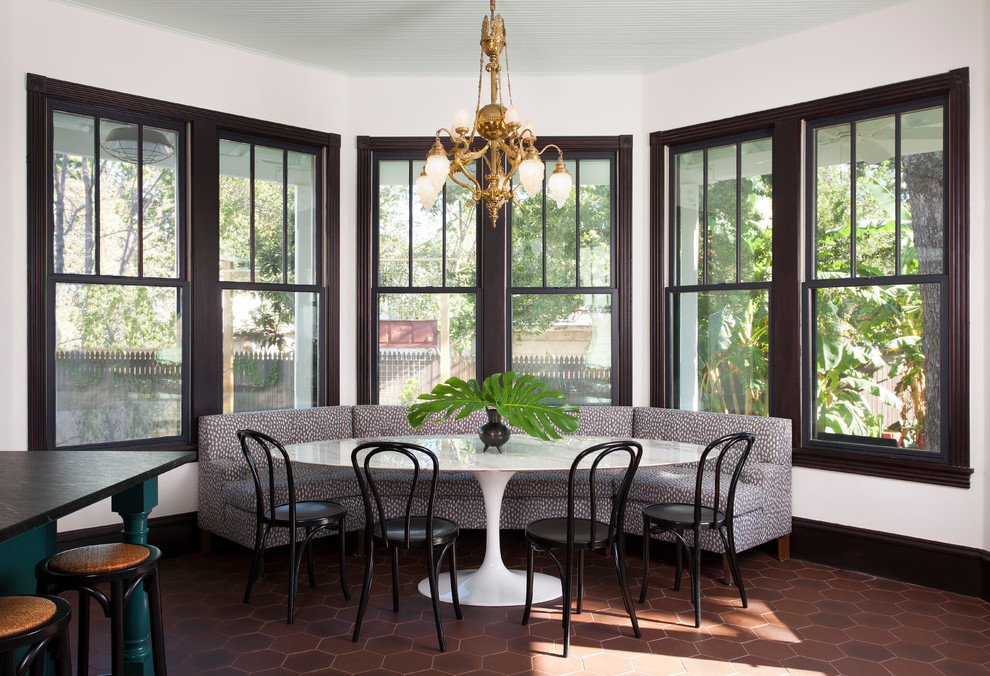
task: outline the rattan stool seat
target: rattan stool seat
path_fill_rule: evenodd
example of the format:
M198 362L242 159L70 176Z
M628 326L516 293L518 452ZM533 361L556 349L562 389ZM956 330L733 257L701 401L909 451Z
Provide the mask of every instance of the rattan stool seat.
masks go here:
M56 612L57 608L54 602L46 598L34 596L2 596L0 600L0 638L7 638L39 628L52 619Z
M71 607L68 601L56 596L0 595L0 676L11 676L43 673L46 657L51 657L57 676L71 676L71 661L69 653L68 629L71 613Z
M76 548L52 556L48 563L49 568L55 572L72 575L100 574L113 572L132 567L146 560L150 555L148 548L140 545L124 543L114 543L110 544L93 545Z

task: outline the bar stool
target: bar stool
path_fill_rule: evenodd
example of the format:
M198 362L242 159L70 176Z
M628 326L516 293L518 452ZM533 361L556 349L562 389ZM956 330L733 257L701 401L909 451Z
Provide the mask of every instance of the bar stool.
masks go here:
M81 547L64 551L38 563L35 569L39 593L56 593L72 590L79 592L79 627L77 673L81 676L88 674L89 644L89 598L95 598L111 621L111 676L124 676L124 608L141 583L148 594L154 676L166 676L165 654L158 571L159 549L151 545L116 543ZM109 596L96 587L109 582L110 590Z
M71 672L68 639L68 627L71 610L70 603L55 596L0 596L0 676L21 676L28 673L28 668L32 667L32 673L41 673L46 645L52 653L58 676L69 676ZM19 663L16 658L16 650L29 647Z

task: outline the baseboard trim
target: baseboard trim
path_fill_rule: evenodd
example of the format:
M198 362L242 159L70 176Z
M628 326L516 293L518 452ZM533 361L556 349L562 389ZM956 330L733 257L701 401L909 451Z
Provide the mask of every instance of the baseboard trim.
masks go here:
M148 543L162 549L163 557L183 555L199 551L199 532L196 512L149 518ZM115 542L121 542L122 523L76 530L58 533L58 547L60 551L74 547Z
M791 553L793 558L976 597L990 601L990 552L968 547L795 517L792 526Z

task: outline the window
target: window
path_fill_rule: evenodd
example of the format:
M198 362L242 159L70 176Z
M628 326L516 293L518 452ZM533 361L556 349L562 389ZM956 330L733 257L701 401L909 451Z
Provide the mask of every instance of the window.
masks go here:
M28 75L28 115L29 425L29 449L105 447L182 448L195 442L195 421L199 415L235 410L313 406L337 401L338 386L336 298L337 190L340 137L251 119Z
M219 193L220 287L222 291L222 334L223 412L232 412L313 407L319 402L321 296L318 233L322 232L319 212L321 164L317 149L276 147L237 137L219 139Z
M51 261L49 281L53 288L52 321L54 415L50 419L55 447L99 444L137 439L176 438L182 436L187 408L185 362L186 331L183 319L189 296L180 252L183 246L182 161L183 128L145 123L142 119L54 108L51 114Z
M956 486L969 486L968 299L968 71L960 71L652 135L653 260L669 259L669 273L653 272L652 326L665 338L655 346L651 387L653 405L768 414L794 420L794 461L796 465Z
M808 282L810 351L814 356L808 427L809 443L826 441L893 453L941 457L944 446L942 416L944 409L941 364L946 362L940 337L947 334L947 271L944 263L945 161L944 100L849 117L808 123L808 252L810 273Z
M609 138L552 140L563 148L576 188L562 208L547 202L546 190L524 199L493 227L464 189L449 181L431 210L423 210L413 188L430 143L420 139L359 139L359 181L371 189L359 201L359 213L366 214L359 241L361 276L368 292L358 304L370 310L359 331L359 372L370 376L359 380L359 402L408 403L447 377L478 378L497 371L513 370L536 374L577 404L630 403L628 266L615 263L629 258L631 142L628 137Z
M386 155L375 162L376 197L375 206L377 265L374 270L378 325L377 392L379 404L411 404L418 394L453 375L466 380L477 377L477 311L479 287L477 271L478 213L467 190L448 180L431 210L424 209L415 193L414 181L423 169L424 160L390 158Z
M767 415L769 404L770 324L770 288L772 276L772 139L763 135L754 138L718 141L698 148L686 147L671 149L670 169L673 185L671 193L672 255L670 293L671 369L672 378L670 399L674 408L730 413Z

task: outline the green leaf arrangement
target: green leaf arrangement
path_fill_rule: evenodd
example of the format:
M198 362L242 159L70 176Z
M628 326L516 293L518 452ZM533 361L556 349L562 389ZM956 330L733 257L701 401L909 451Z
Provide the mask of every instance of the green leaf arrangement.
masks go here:
M541 403L548 399L565 402L567 398L559 391L547 389L547 385L535 376L510 372L492 374L479 385L476 379L465 381L454 376L434 387L430 393L420 394L417 402L409 407L407 418L413 428L418 428L430 421L438 422L449 418L462 419L483 408L496 410L507 424L521 429L530 435L545 440L562 438L560 432L573 433L579 425L578 407L567 403L555 404Z

